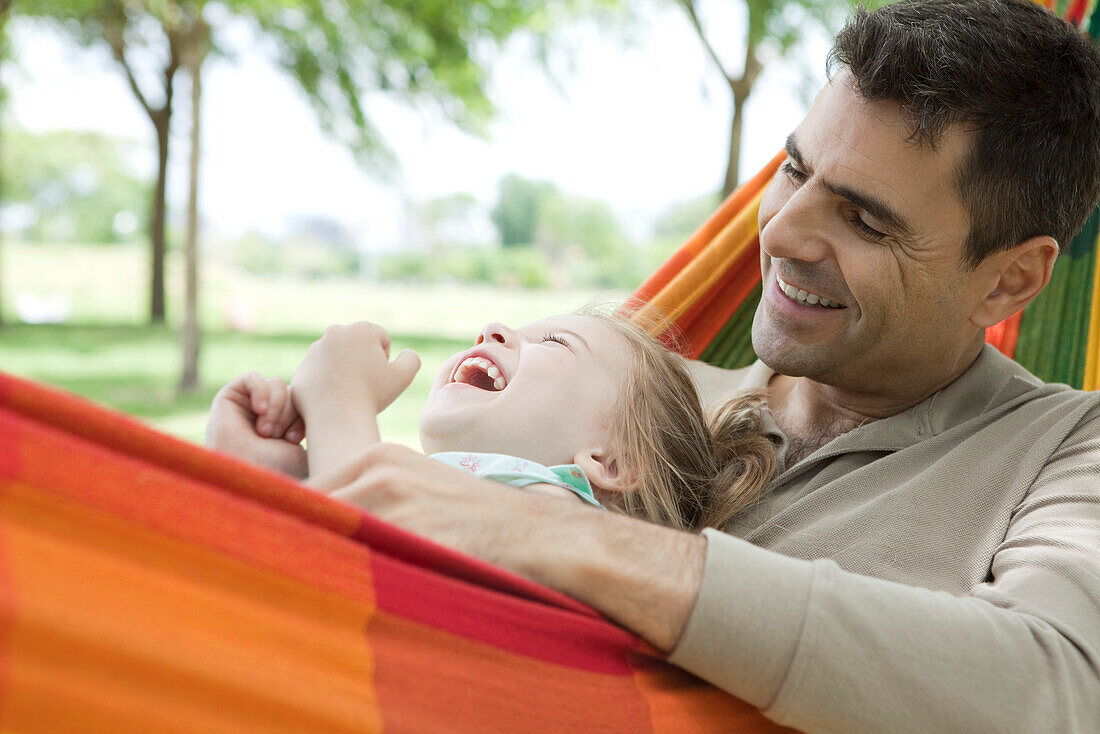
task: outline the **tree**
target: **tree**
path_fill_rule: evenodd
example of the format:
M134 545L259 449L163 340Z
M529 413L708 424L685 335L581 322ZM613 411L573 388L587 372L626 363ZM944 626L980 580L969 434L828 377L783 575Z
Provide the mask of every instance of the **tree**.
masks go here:
M491 213L491 218L499 233L503 246L529 245L535 242L539 221L539 214L543 202L558 193L556 187L550 182L528 180L516 174L508 174L498 181L498 201Z
M588 258L595 261L619 252L626 239L618 219L608 203L600 200L556 193L543 201L538 214L536 241L539 247L545 251L552 263L561 264L571 249L581 252Z
M700 8L700 0L676 0L686 12L692 26L717 70L721 73L731 93L732 109L728 163L722 190L723 198L733 191L739 181L739 160L744 106L768 59L786 57L803 37L809 27L816 25L830 34L839 27L842 16L857 4L859 0L742 0L746 18L744 38L744 52L739 67L727 65L705 31Z
M544 35L559 17L612 2L608 0L546 0L518 3L489 0L451 0L447 2L410 3L405 0L347 0L331 3L302 0L22 0L15 7L21 14L55 20L85 46L107 47L153 125L157 143L158 173L151 204L151 321L164 321L165 192L175 76L181 65L181 48L195 18L245 18L274 45L277 63L298 83L317 113L321 127L351 148L363 162L382 172L392 166L395 158L375 127L364 103L370 93L380 91L410 104L433 103L449 119L467 130L481 132L493 109L486 94L485 48L526 27ZM217 28L212 29L213 49L218 50Z
M201 338L198 314L198 285L199 275L198 252L198 194L201 152L201 111L202 67L209 50L210 28L202 16L200 4L197 14L191 19L187 33L181 37L181 58L191 80L191 146L185 244L185 313L181 336L183 363L179 388L181 393L195 393L200 387L198 365Z
M108 0L93 2L89 0L22 0L15 8L23 15L58 21L83 47L105 45L118 65L137 101L148 117L153 127L157 153L157 173L150 201L149 233L151 250L150 265L150 322L163 324L165 317L166 193L175 75L179 68L179 31L176 21L178 13L166 12L168 3L151 0L148 4ZM143 61L143 67L135 66L135 57ZM156 6L160 13L147 6Z
M40 240L63 240L106 243L128 239L130 228L136 229L141 220L134 212L142 212L149 183L135 173L128 161L132 142L93 132L56 131L34 134L11 128L5 135L7 143L0 157L5 171L4 200L7 206L18 205L30 216L23 230L25 237Z

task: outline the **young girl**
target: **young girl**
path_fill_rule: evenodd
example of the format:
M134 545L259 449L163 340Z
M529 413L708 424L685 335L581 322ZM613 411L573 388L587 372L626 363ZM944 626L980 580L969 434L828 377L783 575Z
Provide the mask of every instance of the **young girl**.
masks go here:
M775 466L774 446L763 434L759 395L738 395L707 417L683 361L624 317L569 313L512 329L496 323L488 324L469 349L452 356L439 370L420 418L420 440L426 453L471 473L515 485L579 496L587 502L682 530L722 527L762 492ZM388 335L380 327L366 323L330 328L310 349L288 388L283 381L249 374L231 382L215 397L207 432L208 446L295 476L316 476L337 469L380 439L375 418L408 385L420 362L408 349L390 362ZM308 455L298 444L308 436Z

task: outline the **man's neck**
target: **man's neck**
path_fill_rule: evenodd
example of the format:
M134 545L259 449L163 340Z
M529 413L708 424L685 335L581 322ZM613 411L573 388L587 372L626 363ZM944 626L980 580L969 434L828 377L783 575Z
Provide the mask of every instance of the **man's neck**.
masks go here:
M778 425L789 440L785 463L789 468L836 438L862 425L898 414L919 403L953 382L967 370L977 357L975 352L972 357L963 359L940 379L912 389L869 393L856 392L817 382L807 377L791 377L775 373L769 383L768 404Z

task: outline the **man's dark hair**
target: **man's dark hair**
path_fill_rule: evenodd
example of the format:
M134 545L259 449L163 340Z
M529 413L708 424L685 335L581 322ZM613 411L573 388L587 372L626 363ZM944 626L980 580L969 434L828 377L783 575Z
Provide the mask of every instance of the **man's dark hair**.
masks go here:
M1100 196L1100 54L1079 31L1030 0L903 0L871 12L860 8L838 35L827 64L830 78L840 66L850 71L855 89L866 99L897 101L911 120L914 140L934 147L946 126L961 123L976 132L972 148L956 172L958 192L970 215L971 231L962 256L967 267L974 267L989 256L1038 235L1052 235L1064 248L1082 225Z

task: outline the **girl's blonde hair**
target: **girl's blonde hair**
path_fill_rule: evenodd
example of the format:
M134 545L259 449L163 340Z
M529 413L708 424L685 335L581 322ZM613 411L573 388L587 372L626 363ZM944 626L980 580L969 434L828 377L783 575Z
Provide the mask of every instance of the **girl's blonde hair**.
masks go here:
M589 310L584 315L596 316L613 326L629 345L633 360L618 396L612 430L622 469L634 473L636 490L622 493L619 508L627 514L683 530L699 530L705 527L723 528L733 517L763 495L777 464L775 447L763 429L763 394L758 391L741 391L711 411L705 411L683 358L654 339L637 323L620 314L610 315Z

